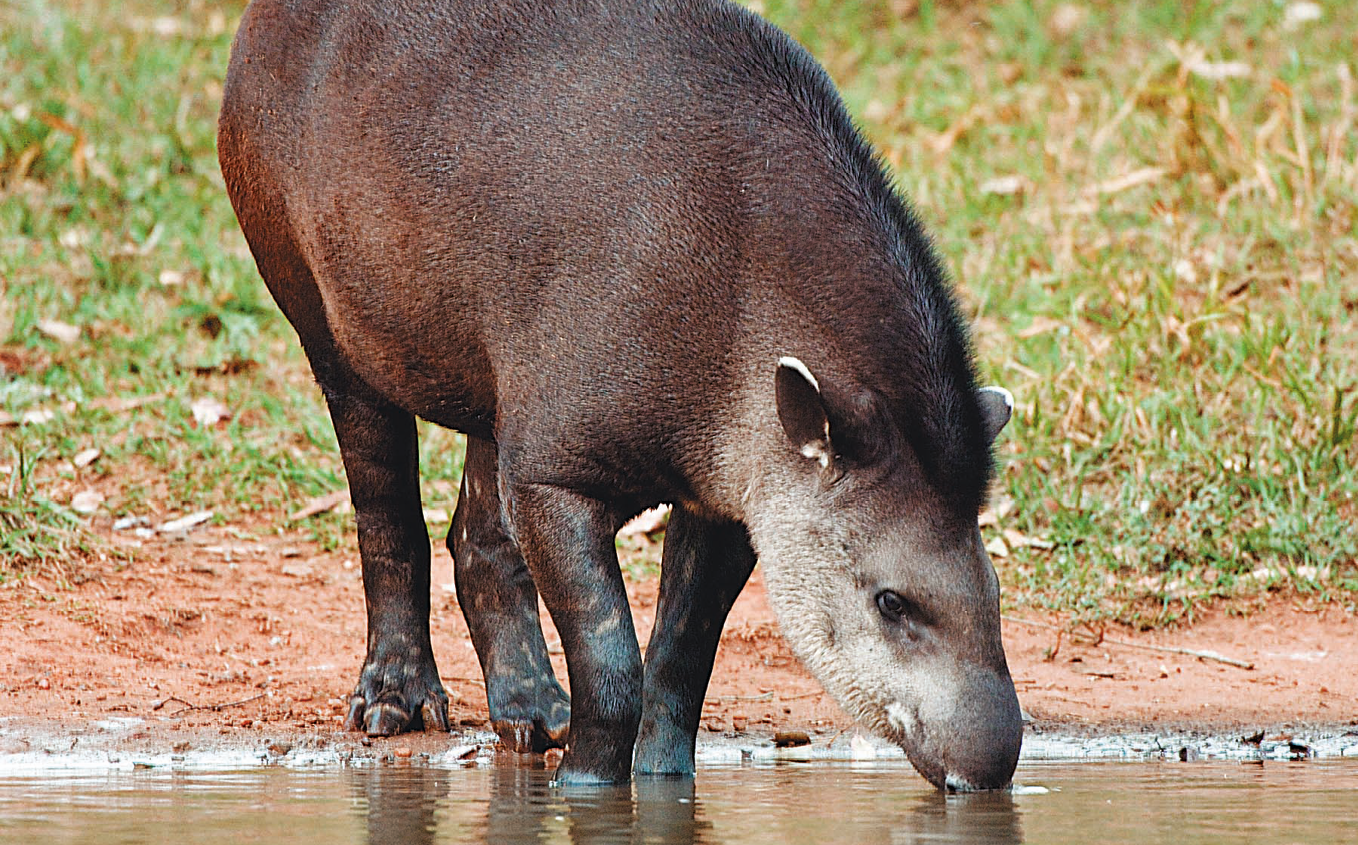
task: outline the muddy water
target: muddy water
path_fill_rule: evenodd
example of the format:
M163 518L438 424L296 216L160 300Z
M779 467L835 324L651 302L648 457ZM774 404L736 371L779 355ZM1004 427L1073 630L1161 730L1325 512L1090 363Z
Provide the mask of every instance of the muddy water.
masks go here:
M44 773L0 777L0 841L32 843L250 843L257 842L395 845L426 843L776 843L1175 843L1358 843L1358 760L1330 762L1042 763L1021 765L1014 794L940 797L900 762L706 766L695 782L642 781L629 788L572 792L549 789L546 771L500 764L463 768L387 765L309 770L266 768L236 773L106 770L94 774Z

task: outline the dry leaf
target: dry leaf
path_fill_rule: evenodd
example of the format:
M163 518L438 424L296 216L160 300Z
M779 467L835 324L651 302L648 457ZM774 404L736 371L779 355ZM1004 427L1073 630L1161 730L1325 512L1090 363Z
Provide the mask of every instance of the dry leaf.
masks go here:
M1252 72L1251 66L1244 62L1237 61L1219 62L1197 61L1188 65L1189 72L1204 79L1217 80L1248 77Z
M440 524L447 523L450 518L448 511L443 508L423 508L423 517L426 523L435 524Z
M163 400L167 394L157 393L136 397L101 397L87 402L85 408L96 410L104 410L115 413L127 411L155 402Z
M53 421L56 417L56 412L48 409L32 409L22 413L19 418L19 422L23 424L45 424Z
M89 232L83 229L75 228L71 228L61 233L58 238L59 244L68 249L75 249L86 245L89 241L90 237Z
M80 327L54 320L41 320L36 324L39 332L52 339L64 344L71 344L80 338L81 332Z
M629 537L654 534L662 530L667 526L670 509L670 505L662 505L647 510L630 520L619 532L620 537Z
M83 468L91 464L100 457L102 453L100 449L91 447L83 450L77 453L72 459L74 466L78 468Z
M1028 327L1017 333L1018 339L1028 339L1060 328L1063 324L1056 320L1041 316L1036 316Z
M1003 558L1008 556L1009 550L1004 541L999 537L995 537L985 544L985 548L988 553L994 557Z
M298 510L289 515L288 521L297 521L334 509L349 499L349 493L347 489L337 491L312 498Z
M1070 35L1084 23L1088 16L1088 10L1082 6L1070 3L1065 3L1056 7L1049 20L1049 27L1053 35L1059 38L1064 38Z
M173 533L190 529L210 520L214 515L213 511L208 510L193 513L183 517L162 523L157 530L163 533Z
M186 274L182 271L166 269L161 271L158 275L158 283L163 286L167 287L181 285L185 280Z
M1323 10L1319 3L1305 1L1289 3L1285 8L1284 15L1284 26L1289 29L1299 28L1302 24L1320 20L1323 15Z
M198 426L206 428L214 426L218 423L230 417L230 410L217 399L210 397L202 397L190 403L191 412Z
M983 193L997 195L1014 195L1023 193L1027 186L1026 180L1021 175L1006 175L992 178L981 184L978 189Z
M1160 179L1168 172L1164 167L1145 167L1130 172L1121 176L1088 186L1083 189L1084 195L1092 195L1116 193Z

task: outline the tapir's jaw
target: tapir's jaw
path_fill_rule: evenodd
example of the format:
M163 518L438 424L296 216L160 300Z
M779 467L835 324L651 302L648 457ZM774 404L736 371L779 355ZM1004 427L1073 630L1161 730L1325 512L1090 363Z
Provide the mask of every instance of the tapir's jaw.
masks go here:
M914 768L937 789L954 792L969 792L1007 788L1016 767L1022 742L1022 718L1014 687L1007 671L976 667L951 672L933 665L897 666L867 663L840 642L837 648L812 639L810 646L785 627L794 651L844 709L864 725L903 748Z
M1007 788L1017 764L1022 742L1022 719L1012 682L1007 674L981 670L967 673L965 681L949 703L927 701L913 704L901 700L889 702L878 719L869 721L886 723L882 733L902 747L911 763L922 776L939 789L954 792L969 792Z

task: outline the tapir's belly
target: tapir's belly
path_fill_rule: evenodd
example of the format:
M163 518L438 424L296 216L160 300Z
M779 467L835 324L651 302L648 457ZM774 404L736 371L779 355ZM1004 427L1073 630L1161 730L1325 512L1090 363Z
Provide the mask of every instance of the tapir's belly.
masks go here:
M313 271L325 305L327 322L341 357L366 385L397 406L436 424L482 437L493 437L497 405L494 373L472 315L473 309L460 295L457 284L406 270L398 260L385 265L360 260L365 249L355 246L346 256L322 261Z

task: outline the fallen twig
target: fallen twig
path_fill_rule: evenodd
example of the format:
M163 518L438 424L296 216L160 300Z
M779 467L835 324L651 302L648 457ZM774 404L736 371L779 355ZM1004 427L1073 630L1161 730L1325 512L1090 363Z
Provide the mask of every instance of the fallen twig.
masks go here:
M774 694L771 690L770 692L753 695L739 695L709 696L704 699L707 702L732 702L755 701L768 701L774 699Z
M1105 637L1101 635L1097 644L1107 644L1136 649L1194 657L1199 659L1218 662L1248 670L1255 669L1254 663L1238 660L1208 651L1203 651L1174 647L1128 642ZM1053 624L1003 615L1002 619L1013 623L1063 632L1065 628Z
M266 693L262 692L253 696L241 700L210 705L198 705L172 695L153 705L152 710L157 712L172 701L186 706L168 715L172 717L191 711L205 711L218 712L227 708L243 705L265 697Z

